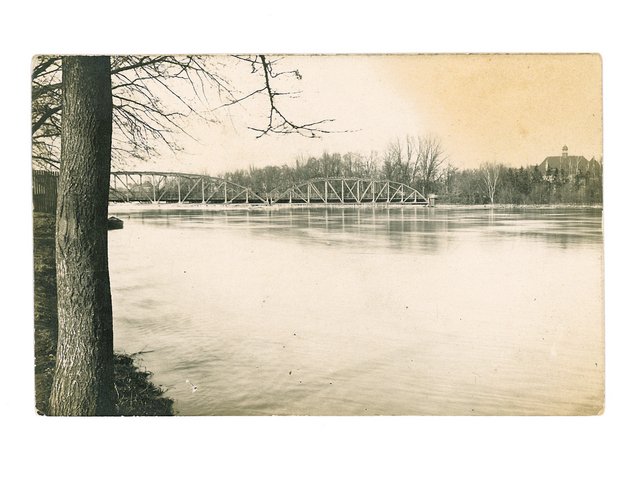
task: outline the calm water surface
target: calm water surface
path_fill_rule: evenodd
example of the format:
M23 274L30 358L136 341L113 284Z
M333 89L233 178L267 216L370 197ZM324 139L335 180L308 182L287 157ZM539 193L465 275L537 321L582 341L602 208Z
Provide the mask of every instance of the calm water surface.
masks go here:
M125 221L125 229L108 233L116 349L130 353L143 351L142 364L167 391L180 415L247 415L298 414L308 415L445 414L466 415L593 414L601 410L604 388L601 210L595 209L558 209L488 210L377 206L356 208L284 208L241 210L131 208L116 214ZM199 387L194 393L188 381Z

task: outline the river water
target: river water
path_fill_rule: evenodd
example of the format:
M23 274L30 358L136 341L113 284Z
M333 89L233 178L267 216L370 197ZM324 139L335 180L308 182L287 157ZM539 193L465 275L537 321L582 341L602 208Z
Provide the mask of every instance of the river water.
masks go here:
M603 259L602 212L598 209L457 209L414 207L345 207L222 209L201 208L177 209L139 206L113 210L125 223L124 229L108 233L116 351L143 352L140 362L174 401L179 415L576 415L599 413L603 405L604 388Z

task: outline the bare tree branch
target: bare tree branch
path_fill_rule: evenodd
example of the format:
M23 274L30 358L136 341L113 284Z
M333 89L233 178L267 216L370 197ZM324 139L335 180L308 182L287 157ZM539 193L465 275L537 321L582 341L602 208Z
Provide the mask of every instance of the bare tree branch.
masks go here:
M35 66L32 75L32 80L36 80L39 77L45 73L50 66L54 65L61 60L60 57L41 57L41 63ZM58 67L59 69L59 64Z
M276 71L274 67L281 59L277 58L270 61L263 55L229 57L250 64L252 73L260 74L263 83L251 92L237 92L229 81L220 74L221 65L210 57L158 55L154 56L114 56L111 60L114 129L113 150L116 158L122 160L128 156L142 158L155 152L154 142L159 142L175 151L181 150L172 136L177 132L193 138L181 121L191 115L209 122L218 121L213 115L219 108L226 108L261 95L268 99L268 124L263 127L248 127L261 137L268 134L281 134L296 133L311 138L334 132L321 127L333 119L302 123L290 121L277 102L277 98L285 96L292 98L300 92L277 91L274 87L274 79L287 76L297 79L303 78L298 70ZM59 163L59 149L54 145L59 141L61 101L61 57L39 57L32 73L32 144L34 161L44 159L53 164ZM184 95L185 87L202 105L210 104L209 94L213 88L218 97L218 104L206 114Z
M61 110L61 105L53 108L47 108L37 121L32 125L32 134L35 134L46 121L52 116L57 113Z

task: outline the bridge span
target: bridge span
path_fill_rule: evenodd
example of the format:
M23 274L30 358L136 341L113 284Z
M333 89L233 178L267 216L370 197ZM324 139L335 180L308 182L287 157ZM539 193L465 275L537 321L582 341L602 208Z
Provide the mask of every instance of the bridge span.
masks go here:
M385 180L377 180L368 178L348 177L334 177L330 178L317 178L294 185L283 191L273 190L269 195L270 203L338 203L342 204L351 203L359 204L368 203L428 204L429 200L414 188L402 183Z
M111 173L109 200L115 202L181 203L232 204L242 203L249 204L268 204L267 199L248 188L222 178L195 174L168 172L115 171Z
M234 204L270 205L275 204L357 204L373 203L416 204L429 205L429 200L414 188L402 183L386 180L378 180L369 178L349 177L318 178L294 184L287 188L275 189L267 193L257 193L250 188L222 178L188 173L164 172L113 171L111 175L109 201L116 202L168 203Z

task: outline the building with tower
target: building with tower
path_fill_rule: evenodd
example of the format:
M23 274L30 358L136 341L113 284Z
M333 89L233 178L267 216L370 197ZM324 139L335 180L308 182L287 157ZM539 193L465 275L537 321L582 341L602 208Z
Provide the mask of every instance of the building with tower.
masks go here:
M588 172L594 173L601 168L599 162L593 158L589 161L583 156L572 156L568 154L568 147L564 144L561 156L549 156L545 158L539 166L546 180L552 180L555 175L562 174L570 178L572 178L579 174L585 174Z

